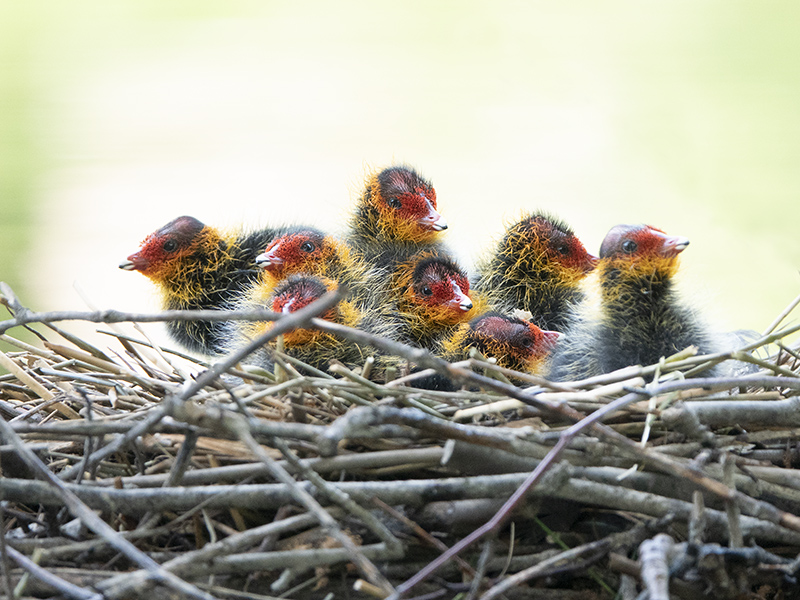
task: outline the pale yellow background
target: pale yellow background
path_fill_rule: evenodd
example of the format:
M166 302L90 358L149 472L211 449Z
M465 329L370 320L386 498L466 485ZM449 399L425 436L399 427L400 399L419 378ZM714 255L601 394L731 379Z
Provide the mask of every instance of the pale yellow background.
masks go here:
M448 240L467 265L523 209L545 208L566 219L595 254L607 229L620 222L646 222L692 240L683 260L683 287L720 327L763 329L800 290L800 65L799 6L792 3L697 2L153 2L32 2L3 9L6 58L2 67L27 85L25 132L34 165L29 198L4 199L35 202L31 246L16 254L22 261L24 300L38 310L86 308L73 286L75 281L97 307L141 311L159 307L146 278L116 268L146 234L182 213L213 224L304 222L339 230L368 167L404 161L418 167L436 185L442 213L451 225Z

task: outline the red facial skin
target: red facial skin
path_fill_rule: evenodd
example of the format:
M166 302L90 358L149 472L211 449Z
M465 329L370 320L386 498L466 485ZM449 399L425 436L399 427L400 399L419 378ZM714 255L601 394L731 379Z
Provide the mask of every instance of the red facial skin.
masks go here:
M651 295L654 288L672 279L677 272L679 260L678 255L689 245L689 240L684 237L666 235L663 231L647 225L618 225L611 229L601 245L600 254L601 258L598 268L604 305L609 307L628 306L630 301L631 287ZM627 285L620 284L627 281Z
M431 243L443 229L447 229L447 223L436 210L437 202L436 193L432 186L411 168L400 166L394 166L372 175L368 181L365 200L370 209L365 212L366 220L362 225L369 236L376 236L381 242Z
M284 235L277 238L267 247L264 253L256 257L256 263L276 277L280 278L292 273L297 273L303 271L316 272L324 261L334 254L334 249L330 247L321 233L310 231L303 231Z
M137 270L147 276L157 280L166 279L182 258L191 256L203 242L204 232L208 230L205 225L193 217L182 216L169 223L146 238L137 252L129 256L126 262L122 263L119 267L125 270Z
M461 273L450 269L442 263L432 263L422 271L418 281L414 281L413 290L416 303L430 307L439 307L448 311L452 311L457 315L467 312L472 309L473 304L469 296L469 283L466 277Z
M639 260L646 257L659 257L669 259L675 258L688 246L689 242L687 238L679 236L668 236L662 230L646 225L633 226L629 225L618 225L611 229L605 238L601 246L600 255L602 259L615 259L626 258L630 260Z
M577 276L582 276L594 269L597 264L598 258L587 252L581 241L564 225L554 218L548 218L540 216L534 216L517 224L514 229L509 231L509 235L513 236L521 241L509 245L509 250L515 246L527 248L531 250L538 249L547 259L539 262L544 266L550 263L560 266Z
M328 290L325 286L314 280L306 279L299 279L299 280L291 282L278 291L273 301L272 308L273 311L285 314L296 312L322 297ZM331 319L336 309L332 309L320 318Z
M542 330L531 322L499 316L487 316L479 320L474 326L474 331L476 338L483 338L487 346L496 345L508 352L513 353L526 362L546 357L554 347L561 334L554 331Z
M437 211L436 191L408 170L398 169L388 169L379 175L379 201L387 207L401 220L410 223L415 223L422 229L434 231L440 231L447 228L447 224Z
M571 236L555 235L548 244L548 252L552 258L566 268L578 271L585 274L593 270L597 266L598 258L588 253L583 245L577 237Z

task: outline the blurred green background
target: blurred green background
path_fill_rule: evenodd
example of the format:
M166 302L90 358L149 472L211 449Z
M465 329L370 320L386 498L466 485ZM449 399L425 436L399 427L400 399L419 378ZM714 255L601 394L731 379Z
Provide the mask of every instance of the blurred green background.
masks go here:
M137 1L56 3L35 1L0 3L0 278L10 283L27 305L38 310L106 308L141 311L158 308L149 281L116 268L147 234L181 213L222 224L304 221L334 230L341 227L367 168L402 160L418 167L436 185L441 210L450 224L449 242L468 265L521 209L545 208L565 218L594 253L609 227L622 222L646 222L693 241L683 258L683 288L719 327L763 329L800 290L800 67L799 4L782 2L399 2Z

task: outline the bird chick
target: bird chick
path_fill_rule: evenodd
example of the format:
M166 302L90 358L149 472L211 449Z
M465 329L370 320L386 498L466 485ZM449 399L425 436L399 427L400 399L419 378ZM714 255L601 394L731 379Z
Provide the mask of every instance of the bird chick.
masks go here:
M591 316L588 303L576 312L574 322L554 352L549 375L552 380L576 380L613 371L631 365L649 365L695 344L701 354L716 351L714 338L698 318L696 312L681 302L674 287L673 279L678 269L678 256L690 244L687 238L667 235L661 230L645 225L618 225L611 229L601 245L597 274L600 292L598 316Z
M543 213L532 213L510 226L492 254L479 263L474 288L487 295L491 304L505 312L521 309L531 313L535 324L541 328L562 331L566 325L569 307L582 299L581 281L596 266L597 258L588 253L581 242L564 222Z
M443 230L447 229L447 223L437 211L436 193L430 182L423 178L412 168L405 166L393 166L369 175L362 195L351 218L347 242L373 266L380 267L393 266L421 249L435 246Z
M359 256L353 253L346 244L316 229L304 228L288 232L274 239L262 254L258 255L255 260L256 264L263 269L262 280L272 279L275 283L293 274L310 274L329 278L348 288L350 299L363 295L363 289L369 270L366 262Z
M324 370L333 358L349 366L362 364L372 352L368 349L315 328L302 328L283 333L285 353L315 368ZM277 313L290 314L308 305L337 287L336 282L328 278L306 275L291 275L273 288L262 286L254 288L240 308L268 308ZM354 302L345 299L324 313L319 318L351 327L360 327L363 316ZM270 321L256 322L242 321L232 325L230 347L233 350L270 329L274 323ZM273 365L272 352L263 347L253 353L246 362L267 368ZM273 339L267 346L274 349L276 343Z
M486 358L495 358L498 366L517 371L537 375L542 371L546 360L561 335L557 332L541 329L529 321L494 311L490 311L458 326L454 334L442 342L441 353L446 360L454 362L469 358L469 349L474 347Z
M141 272L155 283L161 292L163 308L167 310L180 309L224 309L231 298L241 291L257 277L258 273L254 259L280 230L266 229L250 232L223 232L209 226L190 216L181 216L149 235L142 243L140 249L119 265L121 269ZM191 351L214 355L223 351L224 343L220 322L205 321L167 322L167 331L173 339Z
M433 349L437 341L450 334L456 326L488 310L486 302L481 296L471 297L469 282L463 269L448 256L432 251L424 251L399 264L389 281L387 297L379 302L388 318L398 323L399 341L420 347Z

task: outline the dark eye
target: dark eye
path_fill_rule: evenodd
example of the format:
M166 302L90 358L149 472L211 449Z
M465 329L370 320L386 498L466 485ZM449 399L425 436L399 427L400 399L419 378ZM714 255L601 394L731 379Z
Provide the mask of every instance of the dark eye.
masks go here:
M172 239L167 239L163 244L163 250L166 252L174 252L178 249L178 245L176 241Z
M530 348L533 344L533 340L529 337L524 337L521 341L521 345L526 348Z
M557 246L557 251L562 255L567 255L570 253L570 249L568 245L564 244Z
M631 240L627 240L622 243L621 247L623 251L628 254L632 254L636 251L638 247L637 243Z
M431 288L427 286L426 286L421 289L421 291L422 295L427 296L431 296L433 292Z
M389 198L387 203L391 207L395 209L399 209L402 207L402 203L399 199L395 197L390 197L392 198Z
M311 242L310 241L306 241L301 245L300 249L304 252L309 253L313 252L316 248L316 246Z

